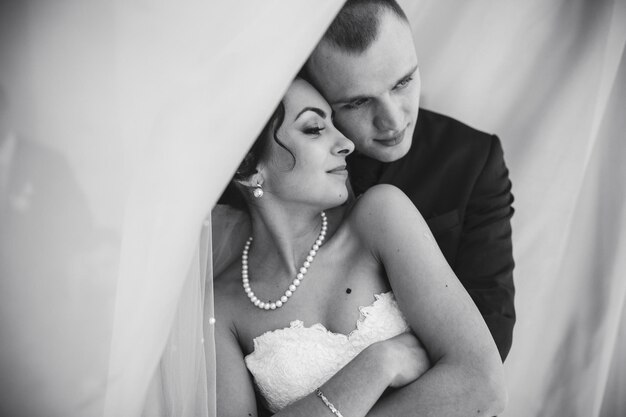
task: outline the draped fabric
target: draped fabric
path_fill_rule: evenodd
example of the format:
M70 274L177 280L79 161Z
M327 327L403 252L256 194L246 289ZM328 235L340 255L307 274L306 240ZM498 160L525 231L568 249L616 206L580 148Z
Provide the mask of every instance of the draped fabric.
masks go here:
M116 306L110 356L105 416L136 415L142 408L146 387L160 359L180 301L182 281L190 264L200 225L235 170L242 155L251 144L288 85L340 6L337 2L300 3L283 1L263 2L192 2L186 7L164 1L146 9L139 4L119 2L117 9L121 16L120 34L131 41L121 49L124 61L131 63L123 81L128 115L148 97L154 100L127 133L142 138L148 132L148 141L137 147L136 171L126 204ZM202 415L206 412L183 407L176 415ZM210 357L209 372L213 369L214 357ZM215 384L208 384L208 392L214 392ZM208 405L208 412L214 414L214 405ZM191 364L204 364L202 357ZM162 386L170 382L166 373ZM204 343L209 351L213 340ZM188 321L178 320L181 325L188 326ZM163 69L150 76L154 68ZM179 356L187 360L178 348ZM184 395L189 394L174 385Z
M517 319L512 349L505 363L510 401L504 416L598 416L618 416L626 413L624 347L624 314L626 241L626 172L618 159L626 154L624 111L626 102L626 4L621 1L551 1L499 2L482 0L471 2L437 1L403 2L412 23L422 72L422 106L450 115L480 129L500 135L513 186L515 215L512 222L514 247Z
M212 304L209 224L205 218L255 136L342 3L338 1L271 0L109 1L3 2L0 16L0 84L8 97L0 122L0 415L65 416L214 415L214 356L211 326ZM400 1L412 24L422 76L422 106L500 136L513 185L515 215L513 219L517 320L512 350L505 364L510 402L504 416L626 416L626 364L621 359L626 349L626 170L621 160L626 153L626 53L626 2L618 0L436 1ZM196 415L200 398L208 400Z

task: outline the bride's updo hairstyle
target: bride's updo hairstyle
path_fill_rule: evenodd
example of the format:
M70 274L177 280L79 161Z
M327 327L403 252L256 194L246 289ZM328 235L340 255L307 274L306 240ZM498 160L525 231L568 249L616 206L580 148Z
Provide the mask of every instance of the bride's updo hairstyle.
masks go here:
M277 137L277 133L284 120L285 112L285 108L283 102L281 101L266 124L239 166L233 178L234 181L239 181L246 180L251 176L257 172L257 167L261 159L266 156L269 149L270 142L270 135L274 141L291 153Z
M290 169L296 166L296 158L292 151L285 146L278 136L278 131L284 122L285 114L285 106L282 99L264 126L261 132L243 159L226 189L220 198L218 203L223 204L227 204L233 207L241 209L247 209L247 205L251 200L252 190L240 182L250 179L251 176L258 172L257 168L260 162L267 156L272 140L288 152L293 159L293 163ZM295 79L302 78L299 74Z
M282 100L278 105L258 136L250 149L243 159L233 177L229 185L222 196L221 201L225 201L230 205L237 208L243 209L247 208L247 202L251 202L251 189L240 182L245 181L258 172L257 168L259 164L268 154L272 140L285 150L291 155L293 162L290 169L293 169L296 163L296 158L292 151L285 146L278 136L278 131L284 122L285 114L285 106Z

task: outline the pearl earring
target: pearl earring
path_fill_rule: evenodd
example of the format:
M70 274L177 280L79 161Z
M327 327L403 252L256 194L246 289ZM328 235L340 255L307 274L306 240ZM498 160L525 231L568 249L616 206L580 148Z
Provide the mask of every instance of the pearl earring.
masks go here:
M261 184L257 184L253 192L253 196L256 198L260 198L263 196L264 192L262 188Z

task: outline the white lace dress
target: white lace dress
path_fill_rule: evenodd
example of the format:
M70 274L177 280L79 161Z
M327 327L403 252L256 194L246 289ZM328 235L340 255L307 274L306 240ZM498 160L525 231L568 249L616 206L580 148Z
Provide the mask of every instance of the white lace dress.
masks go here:
M266 401L270 411L274 413L312 392L328 380L360 352L372 343L393 337L410 329L391 292L376 295L372 305L359 308L360 316L353 331L348 335L331 332L318 323L306 328L301 320L290 322L290 327L267 332L254 339L254 351L245 357L246 365L254 377L256 385Z

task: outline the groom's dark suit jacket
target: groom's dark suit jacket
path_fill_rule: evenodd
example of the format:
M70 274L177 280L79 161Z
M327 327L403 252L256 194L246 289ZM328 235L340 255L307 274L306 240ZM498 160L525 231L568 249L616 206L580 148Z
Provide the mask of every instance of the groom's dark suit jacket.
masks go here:
M493 336L503 361L511 348L513 327L515 322L512 245L510 219L513 214L511 187L500 141L496 136L483 133L444 115L420 109L411 148L406 156L389 164L358 154L351 155L348 160L351 182L356 193L360 194L373 185L382 183L395 185L408 195L426 220L446 259L479 308Z

